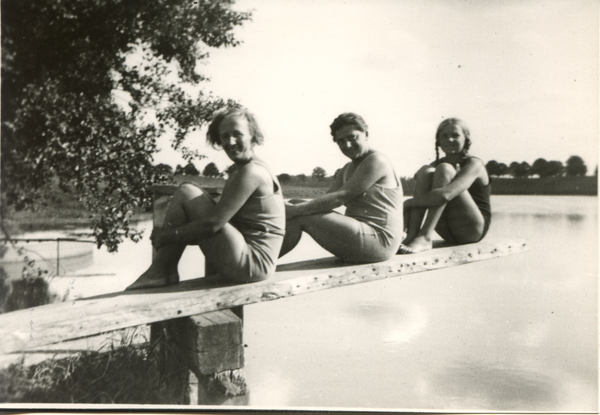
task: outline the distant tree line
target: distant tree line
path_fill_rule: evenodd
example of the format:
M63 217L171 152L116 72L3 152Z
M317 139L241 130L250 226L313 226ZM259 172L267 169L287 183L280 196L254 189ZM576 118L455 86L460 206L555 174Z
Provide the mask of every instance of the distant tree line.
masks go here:
M172 181L173 176L183 175L194 176L201 176L215 178L225 177L230 174L234 166L234 165L229 166L221 172L214 162L212 162L207 164L201 172L198 169L193 162L188 162L185 166L177 165L175 169L169 165L164 163L160 163L154 167L155 181L158 183L168 183Z
M585 176L588 170L582 158L578 156L571 156L563 166L562 162L553 160L549 161L539 157L532 165L526 162L513 162L508 165L491 159L486 165L487 173L493 177L506 177L527 178L535 176L541 177L574 176ZM214 162L208 163L200 173L192 161L184 166L177 165L175 169L166 164L162 163L155 166L155 176L158 182L170 182L173 176L181 175L200 176L215 178L229 177L236 165L233 164L220 171ZM292 175L285 172L276 176L281 184L296 185L308 185L320 182L319 186L325 185L340 173L341 169L337 169L332 177L328 177L326 171L321 167L315 167L310 176L304 174ZM413 179L409 177L401 177L402 184L405 189L412 189ZM597 175L598 167L593 174Z
M565 165L560 161L553 160L549 162L543 158L537 158L531 166L526 162L513 162L508 165L504 163L500 163L495 160L491 160L486 164L486 168L490 176L497 177L507 176L516 177L531 177L536 175L539 177L573 176L585 176L588 170L582 158L578 156L571 156L567 161Z

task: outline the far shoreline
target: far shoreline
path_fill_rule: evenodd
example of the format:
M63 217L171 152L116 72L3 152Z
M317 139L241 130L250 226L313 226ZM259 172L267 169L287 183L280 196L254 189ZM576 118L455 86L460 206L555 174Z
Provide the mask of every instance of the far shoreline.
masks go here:
M597 175L580 177L513 178L492 177L492 195L533 196L590 196L597 197L598 193ZM54 206L40 207L36 212L26 211L15 212L2 218L2 223L5 229L13 236L28 232L56 230L72 230L92 227L93 223L88 212L84 209L70 204L68 209L63 206ZM297 175L287 182L281 183L283 194L285 199L298 198L310 199L325 194L330 186L332 178L328 177L320 180L304 176L299 179ZM174 180L174 184L191 181L207 187L219 188L224 185L225 179L189 176L176 176ZM138 212L131 217L131 224L152 219L152 212ZM401 178L404 194L408 197L412 196L413 179Z

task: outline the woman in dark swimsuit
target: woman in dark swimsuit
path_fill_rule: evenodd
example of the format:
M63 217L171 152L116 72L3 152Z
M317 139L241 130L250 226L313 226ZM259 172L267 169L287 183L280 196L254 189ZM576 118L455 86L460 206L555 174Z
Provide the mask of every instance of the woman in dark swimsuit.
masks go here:
M471 143L469 130L461 120L454 118L445 119L439 126L436 135L436 162L421 168L415 176L415 186L414 197L404 202L404 216L407 235L399 249L398 254L409 254L431 249L434 232L438 233L444 240L456 244L462 244L478 242L487 234L491 221L491 213L490 200L491 182L483 162L478 158L467 155ZM439 160L439 147L446 155Z

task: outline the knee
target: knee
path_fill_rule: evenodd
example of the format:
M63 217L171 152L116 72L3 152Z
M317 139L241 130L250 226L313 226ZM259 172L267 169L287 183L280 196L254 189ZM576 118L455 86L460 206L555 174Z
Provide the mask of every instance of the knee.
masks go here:
M196 186L190 183L182 183L178 188L176 192L177 195L181 198L186 200L190 200L202 194L202 191Z
M437 179L446 179L444 180L450 181L456 176L457 172L455 168L455 167L448 163L441 163L435 168L434 177Z
M429 165L426 165L422 167L415 173L414 178L416 180L421 180L432 175L435 171L435 168Z

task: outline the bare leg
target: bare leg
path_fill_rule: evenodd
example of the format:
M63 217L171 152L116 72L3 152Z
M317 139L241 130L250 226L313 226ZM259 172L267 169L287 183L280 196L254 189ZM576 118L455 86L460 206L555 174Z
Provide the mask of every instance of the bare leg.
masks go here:
M286 221L286 230L279 256L282 257L296 247L301 239L302 233L303 232L299 217L297 217Z
M443 239L458 243L468 243L477 241L480 237L483 230L484 218L467 190L445 204L429 207L425 221L415 238L405 246L404 252L402 246L399 250L403 253L409 253L419 252L431 249L433 237L436 230ZM436 168L433 178L432 189L442 187L449 183L456 176L456 171L450 164L442 163Z
M296 217L286 223L286 232L280 256L284 255L296 246L303 232L307 233L323 248L337 257L350 262L373 262L385 260L389 257L382 247L374 253L369 253L369 258L365 258L365 251L370 246L363 246L361 223L355 219L335 212L330 212Z
M435 206L430 206L427 210L427 214L423 225L415 237L410 242L404 245L413 253L431 249L435 229L446 205L446 204ZM443 163L437 166L433 175L432 190L438 188L442 187L450 182L456 174L456 170L451 165L446 163Z
M127 290L164 286L179 282L178 265L180 259L186 246L182 244L170 244L161 247L154 252L152 263L148 269L132 284L125 289ZM202 191L195 186L188 184L183 184L176 192L172 198L169 206L167 212L164 225L165 229L175 228L184 225L190 221L184 207L187 202L203 195Z
M421 228L427 209L425 208L413 208L406 212L405 213L405 226L407 234L402 244L408 244L416 237ZM435 168L429 166L425 166L419 170L415 176L415 183L414 196L417 197L422 195L432 190Z
M286 221L286 228L285 235L279 255L279 258L283 256L295 248L301 239L302 233L302 225L299 217L295 217L297 218L290 219ZM291 199L286 203L296 204L306 201L303 199Z

